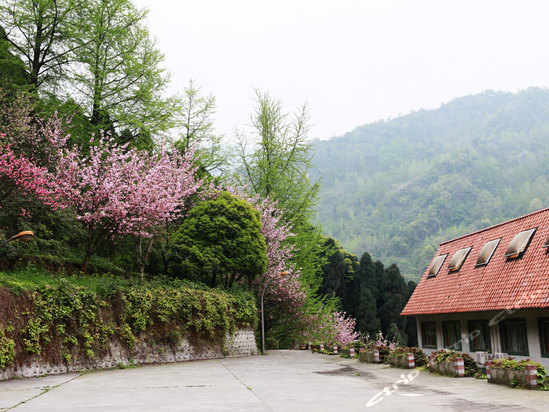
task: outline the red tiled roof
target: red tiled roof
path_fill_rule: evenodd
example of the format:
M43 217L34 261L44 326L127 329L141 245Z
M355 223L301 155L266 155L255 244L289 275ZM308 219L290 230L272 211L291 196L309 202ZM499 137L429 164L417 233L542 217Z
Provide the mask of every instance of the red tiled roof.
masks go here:
M549 208L547 208L482 230L441 243L433 259L440 255L449 253L436 277L427 279L428 267L401 315L433 314L527 308L549 308L549 259L548 248L542 248L549 235ZM503 256L509 243L520 231L537 228L523 257L509 260ZM489 263L485 266L475 267L478 255L485 243L498 238L502 238ZM473 246L460 271L450 272L447 267L451 258L456 251Z

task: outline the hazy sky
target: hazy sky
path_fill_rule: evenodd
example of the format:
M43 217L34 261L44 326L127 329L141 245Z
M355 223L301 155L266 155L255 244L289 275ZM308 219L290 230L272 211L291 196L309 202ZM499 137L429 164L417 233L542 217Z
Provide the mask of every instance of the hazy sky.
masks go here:
M203 93L215 95L217 100L216 129L230 137L233 127L247 125L253 105L254 87L280 98L288 112L307 100L311 108L312 137L325 138L343 134L359 125L408 113L412 110L436 108L453 98L489 89L515 91L532 86L549 86L549 1L461 0L457 1L397 0L270 0L135 0L135 4L149 8L149 30L166 57L165 64L172 76L172 92L181 91L191 78L201 85Z

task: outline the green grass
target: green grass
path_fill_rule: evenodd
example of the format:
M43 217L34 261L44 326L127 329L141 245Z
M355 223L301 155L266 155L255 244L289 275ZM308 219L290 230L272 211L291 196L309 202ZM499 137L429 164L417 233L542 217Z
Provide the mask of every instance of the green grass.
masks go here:
M136 281L119 278L115 278L108 275L96 276L52 274L44 270L30 267L30 268L16 270L12 272L0 272L0 286L4 286L15 292L23 292L30 291L49 286L56 288L68 284L78 287L88 288L98 292L105 287L115 286L115 284L124 285L131 285Z
M207 286L184 280L171 279L160 276L147 280L142 280L137 276L127 278L109 273L89 275L79 274L68 275L63 273L53 274L43 269L36 268L31 265L26 268L17 270L10 272L0 272L0 286L6 287L15 293L22 293L39 289L48 286L56 288L68 285L79 288L83 288L91 290L102 296L117 287L122 288L134 286L146 286L155 288L172 287L186 287L201 290L211 290Z

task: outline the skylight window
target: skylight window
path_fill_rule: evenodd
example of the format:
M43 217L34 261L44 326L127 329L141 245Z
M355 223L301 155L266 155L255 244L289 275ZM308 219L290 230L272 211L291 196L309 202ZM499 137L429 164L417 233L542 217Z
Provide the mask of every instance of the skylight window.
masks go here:
M444 262L448 254L443 254L445 255L441 255L434 259L434 260L430 267L428 274L428 278L433 277L435 277L438 273Z
M458 271L461 267L468 255L472 247L467 247L469 248L464 248L459 250L455 253L450 261L448 268L451 271Z
M487 242L481 249L476 262L476 267L488 264L501 240L501 238Z
M506 251L504 256L510 259L513 258L522 257L533 235L537 228L532 229L521 232L515 236L509 244Z

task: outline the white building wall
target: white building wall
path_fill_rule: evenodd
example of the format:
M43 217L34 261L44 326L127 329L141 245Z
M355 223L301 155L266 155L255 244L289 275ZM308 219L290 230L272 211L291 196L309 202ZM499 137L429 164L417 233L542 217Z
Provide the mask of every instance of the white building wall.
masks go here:
M549 309L531 309L527 310L518 310L475 312L429 315L417 315L418 346L429 356L435 349L423 347L421 332L421 322L435 321L437 334L437 349L443 349L443 340L442 321L460 320L460 324L462 340L462 352L467 353L476 359L476 354L470 350L468 324L468 320L483 319L491 321L493 325L490 329L490 336L492 348L492 353L502 353L501 340L498 323L503 319L524 318L526 321L528 348L529 356L509 355L518 360L528 359L540 363L547 368L549 368L549 357L542 357L541 353L539 332L538 331L538 318L549 318Z

